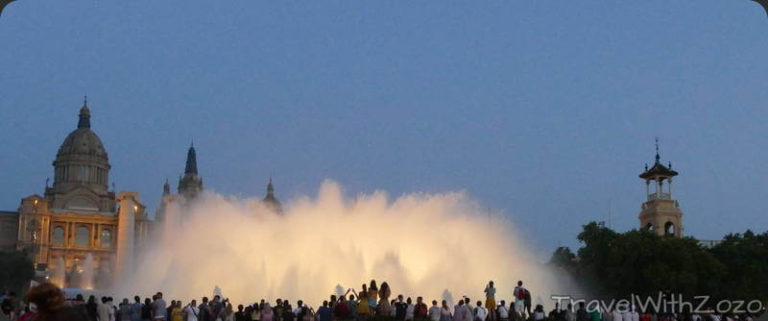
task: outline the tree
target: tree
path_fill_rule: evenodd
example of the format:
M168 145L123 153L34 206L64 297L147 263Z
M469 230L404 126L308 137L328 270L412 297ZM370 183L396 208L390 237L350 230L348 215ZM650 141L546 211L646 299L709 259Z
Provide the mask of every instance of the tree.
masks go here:
M764 300L768 299L768 232L756 235L748 229L744 234L728 234L722 242L711 249L711 253L723 264L727 272L718 289L722 299L760 299Z
M555 251L550 259L549 264L562 269L568 272L573 272L577 265L577 261L576 256L568 247L558 247Z
M19 251L0 251L0 287L6 289L18 291L28 284L30 280L34 277L34 265L25 252Z
M550 261L555 265L566 268L583 288L598 296L625 297L631 294L646 295L655 295L660 291L668 291L689 296L712 293L717 290L727 271L724 264L711 252L701 247L695 239L661 236L646 230L632 230L625 233L618 233L594 221L584 226L578 238L583 244L575 258L567 248L557 248ZM762 270L756 268L755 273ZM747 265L754 266L756 262Z

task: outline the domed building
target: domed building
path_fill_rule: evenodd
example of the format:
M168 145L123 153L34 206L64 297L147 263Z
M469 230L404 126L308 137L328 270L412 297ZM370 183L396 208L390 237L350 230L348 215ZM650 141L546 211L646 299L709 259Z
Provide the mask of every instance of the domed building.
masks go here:
M45 187L43 196L36 194L23 198L18 213L18 234L16 247L29 253L32 257L39 275L45 275L64 287L98 286L94 282L108 282L124 267L132 263L134 252L148 235L149 223L145 210L137 193L121 192L116 195L114 190L109 190L109 157L102 141L91 128L91 114L86 100L79 112L78 127L66 137L60 147L52 164L54 168L53 185ZM82 280L83 272L93 276L94 280Z

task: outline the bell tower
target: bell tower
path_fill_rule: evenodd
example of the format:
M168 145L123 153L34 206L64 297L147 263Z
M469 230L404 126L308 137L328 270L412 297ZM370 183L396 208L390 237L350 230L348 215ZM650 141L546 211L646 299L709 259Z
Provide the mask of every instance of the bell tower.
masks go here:
M679 174L673 170L671 162L665 167L660 161L658 142L658 138L656 141L656 152L654 165L649 169L647 163L644 172L638 176L645 181L646 187L646 201L642 204L641 211L639 215L640 227L650 230L661 236L683 237L682 214L678 201L673 198L672 191L672 184L673 178ZM654 188L650 187L653 184Z

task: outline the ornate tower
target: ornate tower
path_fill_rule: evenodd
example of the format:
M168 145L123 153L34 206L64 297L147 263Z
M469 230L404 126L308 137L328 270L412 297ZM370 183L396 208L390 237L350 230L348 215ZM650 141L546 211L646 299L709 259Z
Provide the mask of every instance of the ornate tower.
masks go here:
M278 214L282 214L282 207L280 201L275 197L274 192L274 188L272 183L272 179L270 177L267 187L267 193L263 200L264 204L271 210Z
M188 151L186 162L185 171L183 177L180 179L178 187L178 193L183 196L188 200L196 198L203 189L203 184L202 179L198 174L195 149L193 145L191 145Z
M656 142L656 152L654 165L649 169L646 163L644 172L638 176L646 182L646 200L642 205L642 209L639 215L640 226L655 232L661 236L670 236L683 237L682 213L677 200L673 199L672 192L672 179L679 174L672 169L671 161L667 166L661 165L658 149L658 139ZM665 180L667 184L666 192L664 192L664 184ZM652 183L654 187L653 191L650 187Z

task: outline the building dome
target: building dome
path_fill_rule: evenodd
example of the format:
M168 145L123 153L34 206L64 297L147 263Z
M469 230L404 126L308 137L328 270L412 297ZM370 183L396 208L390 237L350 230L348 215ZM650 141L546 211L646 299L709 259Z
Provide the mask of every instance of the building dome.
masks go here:
M54 188L61 192L71 189L75 185L88 185L94 190L107 191L108 175L110 167L106 150L100 138L90 129L90 112L86 101L80 110L77 128L66 137L59 148L53 164L55 169Z
M56 160L57 162L66 160L70 156L87 157L91 158L95 161L103 161L104 163L108 163L108 156L101 140L90 128L78 128L69 134L59 148L57 153Z

